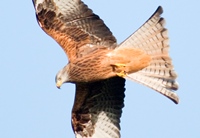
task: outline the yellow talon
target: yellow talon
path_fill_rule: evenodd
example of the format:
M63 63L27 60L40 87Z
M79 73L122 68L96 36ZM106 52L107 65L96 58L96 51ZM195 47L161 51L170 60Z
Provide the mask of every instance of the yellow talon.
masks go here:
M123 71L119 72L121 73L115 73L120 77L125 78L126 77L126 73Z
M116 63L115 66L120 67L126 67L126 64Z

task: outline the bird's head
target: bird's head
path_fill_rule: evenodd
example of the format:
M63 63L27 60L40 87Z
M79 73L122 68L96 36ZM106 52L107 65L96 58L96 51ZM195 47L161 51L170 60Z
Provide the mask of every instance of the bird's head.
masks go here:
M55 80L57 88L61 89L59 88L61 87L63 83L69 82L69 64L67 65L62 69L58 72L55 78Z

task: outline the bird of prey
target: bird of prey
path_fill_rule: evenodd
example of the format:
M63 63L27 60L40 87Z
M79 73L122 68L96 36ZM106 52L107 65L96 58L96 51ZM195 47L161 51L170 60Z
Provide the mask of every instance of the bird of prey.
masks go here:
M76 84L76 90L74 104L72 111L72 127L75 134L76 138L120 138L120 119L124 105L125 78L128 78L151 88L170 99L177 104L180 100L175 92L178 88L178 85L176 81L177 76L174 70L172 62L168 52L169 48L167 29L165 27L165 19L161 15L163 11L160 5L153 15L133 34L120 44L117 44L116 38L114 37L109 29L100 18L98 15L94 14L92 10L80 0L33 0L37 20L40 27L60 45L68 57L69 63L56 74L56 82L58 89L64 82L70 82Z

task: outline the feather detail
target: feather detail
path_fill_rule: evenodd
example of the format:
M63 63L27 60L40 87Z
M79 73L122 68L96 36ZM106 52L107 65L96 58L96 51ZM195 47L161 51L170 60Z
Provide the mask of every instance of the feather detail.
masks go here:
M170 99L177 104L179 101L178 95L173 92L178 89L178 84L176 81L177 75L175 71L173 66L172 61L169 55L169 40L167 30L164 26L165 24L165 19L160 16L163 12L162 7L158 7L156 11L139 29L123 42L122 42L118 48L123 48L127 47L132 48L137 48L144 51L147 54L151 56L151 61L149 65L138 72L127 74L127 78L147 86L157 91Z

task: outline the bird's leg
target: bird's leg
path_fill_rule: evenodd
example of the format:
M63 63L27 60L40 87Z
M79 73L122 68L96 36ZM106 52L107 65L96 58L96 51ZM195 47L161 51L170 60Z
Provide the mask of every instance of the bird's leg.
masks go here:
M116 70L117 74L116 72L117 76L125 78L126 76L126 71L125 70L126 64L117 63L115 64L114 64L117 69Z
M117 76L124 78L126 77L126 72L124 71L120 71L122 72L117 73L116 72Z
M114 66L121 67L126 67L126 64L117 63L113 65L116 65Z

